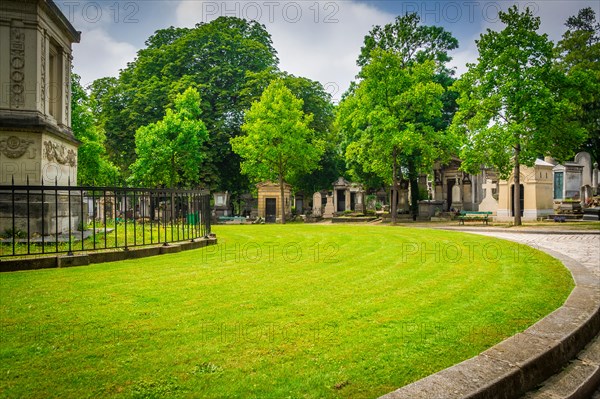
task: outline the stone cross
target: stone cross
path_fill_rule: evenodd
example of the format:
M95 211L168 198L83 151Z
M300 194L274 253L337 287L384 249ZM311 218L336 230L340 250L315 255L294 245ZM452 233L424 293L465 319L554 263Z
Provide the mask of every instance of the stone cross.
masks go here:
M496 189L496 184L492 183L492 180L488 179L486 179L486 183L482 185L482 187L485 191L484 198L491 197L492 195L492 191L495 187Z
M492 189L496 188L496 184L491 182L493 181L489 179L486 179L486 183L481 186L485 190L485 194L483 199L479 205L478 210L481 211L486 211L496 213L498 208L498 202L493 198Z

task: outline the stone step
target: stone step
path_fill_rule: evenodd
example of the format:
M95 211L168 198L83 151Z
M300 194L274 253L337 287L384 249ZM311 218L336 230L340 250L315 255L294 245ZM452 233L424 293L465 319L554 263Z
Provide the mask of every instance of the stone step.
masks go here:
M600 399L600 333L595 339L590 342L578 355L575 359L568 364L561 372L551 377L547 380L537 389L526 394L522 399Z

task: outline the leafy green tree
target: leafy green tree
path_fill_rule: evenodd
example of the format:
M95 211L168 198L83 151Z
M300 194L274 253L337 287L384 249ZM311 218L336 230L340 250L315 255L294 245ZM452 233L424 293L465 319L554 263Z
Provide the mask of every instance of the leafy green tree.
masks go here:
M170 28L159 30L146 41L146 47L138 52L137 58L122 71L115 85L108 85L107 94L102 96L102 122L107 135L107 144L112 158L122 170L129 172L128 167L135 159L135 132L141 127L161 120L165 115L165 108L173 107L175 96L190 87L197 89L201 98L202 118L212 139L203 143L200 151L204 154L199 172L199 180L212 189L228 190L234 195L248 186L247 178L239 173L240 158L231 151L229 139L240 134L244 111L250 106L239 94L247 82L247 72L258 72L277 66L278 61L270 36L263 25L233 17L221 17L208 23L201 23L192 28Z
M514 198L520 198L520 168L522 164L532 166L538 156L549 154L560 159L570 156L585 138L585 134L575 119L579 111L577 104L578 93L569 82L568 77L553 66L553 45L546 35L537 33L541 21L528 8L520 14L516 6L499 13L499 18L507 26L499 32L489 30L476 42L479 52L478 63L469 65L468 70L454 85L460 96L458 100L459 109L453 121L452 129L466 139L461 152L462 169L475 174L482 165L495 166L503 178L507 178L512 172L514 176ZM520 200L514 202L514 225L521 225Z
M90 99L88 95L80 84L80 77L75 74L71 74L71 105L72 115L71 126L75 136L81 143L78 149L78 162L77 179L79 185L106 185L115 184L119 177L118 169L108 160L104 144L105 138L103 130L96 126L93 112L94 106L94 101Z
M596 162L600 162L600 24L596 19L595 12L590 6L579 11L577 16L570 16L566 22L567 30L563 35L556 48L556 53L558 66L571 77L573 81L577 83L579 89L582 93L583 111L578 117L588 133L588 138L581 149L589 152Z
M372 53L375 48L392 51L404 66L416 61L434 60L439 71L444 70L446 62L452 60L448 55L448 51L458 48L458 40L442 27L434 26L420 25L420 16L415 13L408 13L404 15L396 17L394 23L387 24L383 27L375 26L365 38L357 64L362 67L369 63L372 57Z
M263 92L259 101L253 103L250 109L246 112L242 129L246 134L231 139L232 150L243 158L241 165L241 172L249 176L255 181L265 180L278 181L280 188L281 198L284 199L284 183L317 168L319 160L323 152L323 141L314 138L314 131L309 127L313 118L312 114L307 115L302 111L303 101L295 97L282 80L278 80L271 83ZM281 206L281 221L285 224L285 207Z
M343 133L343 143L348 164L354 173L374 181L373 174L392 184L392 219L396 219L397 192L400 179L407 177L411 185L411 205L413 216L417 213L419 196L418 175L422 172L429 172L436 159L447 160L454 149L454 141L448 135L446 131L456 107L455 101L456 95L444 90L454 82L451 71L444 64L451 59L447 52L458 47L458 41L441 27L420 25L420 18L416 13L397 17L394 23L374 27L366 37L357 64L362 67L359 77L362 81L349 91L340 105L338 121ZM376 129L380 129L383 125L389 136L412 136L410 140L400 140L396 143L387 142L388 151L375 153L369 141L375 138L385 140L385 135L377 137L370 135ZM372 157L388 155L387 172L380 168L386 163L377 166ZM417 104L411 109L401 110L399 105L409 106L418 96L424 96L423 108ZM375 113L385 109L392 119L378 120ZM369 67L373 63L377 63L378 67ZM362 110L353 111L354 106ZM392 129L392 121L397 124ZM363 113L363 118L357 115Z
M352 155L347 154L349 146L353 143L359 141L363 132L367 130L368 126L367 120L363 118L359 118L354 115L360 106L356 92L358 85L354 82L352 82L348 91L344 94L340 103L336 110L336 127L340 132L340 142L339 147L345 158L345 163L346 174L352 181L360 181L367 190L383 188L386 186L385 179L365 168L369 169L369 163L362 156L362 152L353 149Z
M248 72L248 82L242 93L249 105L260 98L261 93L274 81L281 80L294 96L303 100L302 108L305 114L313 114L309 127L313 130L313 138L322 141L324 145L324 150L317 169L297 176L290 182L297 190L311 193L330 186L332 182L345 173L343 157L339 150L339 132L334 128L335 114L331 96L320 83L303 77L298 77L272 68L258 73Z
M195 89L190 88L175 98L174 109L167 109L165 117L159 121L139 128L136 133L136 146L137 160L131 165L132 174L129 180L150 187L167 186L173 188L177 185L185 187L189 187L198 185L199 170L203 155L201 151L201 146L208 138L208 133L206 127L200 118L200 95Z
M438 134L430 122L432 118L440 117L443 106L441 99L444 89L440 84L435 82L435 63L431 60L416 62L403 66L397 55L389 50L376 49L371 54L371 60L361 71L362 80L359 84L351 100L343 102L340 106L341 123L356 131L356 140L349 144L346 150L346 155L362 164L363 169L379 176L388 184L392 185L392 204L391 208L392 222L396 222L397 214L397 194L403 173L402 166L418 160L424 164L432 164L439 157L439 139L445 137Z

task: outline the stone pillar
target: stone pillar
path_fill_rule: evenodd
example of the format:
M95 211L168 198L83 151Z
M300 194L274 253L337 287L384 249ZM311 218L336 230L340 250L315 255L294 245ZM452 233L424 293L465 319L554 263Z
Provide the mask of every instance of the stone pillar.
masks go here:
M355 210L358 212L363 213L365 210L364 205L364 201L363 196L364 198L364 193L361 191L357 192L356 193L356 199Z
M350 191L351 190L347 189L345 191L345 209L346 211L350 211L351 209L351 196Z

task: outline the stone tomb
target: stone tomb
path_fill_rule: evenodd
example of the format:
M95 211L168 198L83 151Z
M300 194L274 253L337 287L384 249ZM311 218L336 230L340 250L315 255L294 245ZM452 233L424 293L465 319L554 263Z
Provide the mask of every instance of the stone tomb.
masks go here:
M533 167L529 167L521 165L520 170L521 200L522 220L535 220L553 214L553 201L552 197L553 183L553 171L554 165L546 160L537 159ZM511 175L508 180L499 180L499 192L497 216L496 220L503 221L511 221L514 217L514 205L516 200L514 197L514 175Z
M333 196L334 212L340 213L342 212L349 211L364 212L364 191L361 185L356 183L352 183L340 176L333 184Z
M564 202L566 200L579 201L583 207L589 202L594 195L598 193L598 166L596 163L592 165L590 153L585 152L581 152L575 155L574 162L567 162L557 165L553 169L553 180L554 184L553 197L556 203Z
M283 206L285 210L286 219L291 217L291 186L284 182L284 195L282 199L279 184L266 181L261 183L257 184L258 194L258 217L264 218L266 223L272 223L281 222L281 207Z
M483 184L489 179L493 181L497 181L495 173L490 169L482 168L482 173L475 175L468 174L460 170L461 162L458 158L453 158L448 164L442 164L438 162L434 165L432 188L434 201L444 201L443 211L458 210L475 211L484 197L483 188Z
M71 128L71 92L70 81L72 44L80 41L80 35L51 0L1 0L0 5L0 81L3 85L3 93L0 97L0 185L57 185L61 186L76 185L78 141L74 138ZM13 211L16 217L15 228L21 230L28 225L31 234L45 234L49 232L65 232L68 228L68 196L65 190L34 193L30 193L28 207L26 190L19 190L14 196L5 188L0 194L0 232L11 229ZM77 226L81 217L77 211L82 206L74 206L71 216L70 226ZM71 201L80 205L81 193L72 193Z

